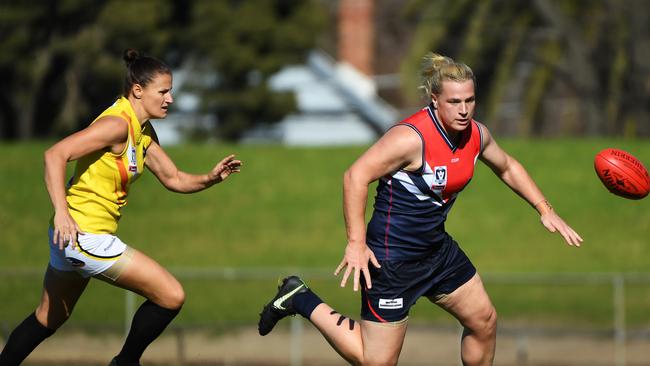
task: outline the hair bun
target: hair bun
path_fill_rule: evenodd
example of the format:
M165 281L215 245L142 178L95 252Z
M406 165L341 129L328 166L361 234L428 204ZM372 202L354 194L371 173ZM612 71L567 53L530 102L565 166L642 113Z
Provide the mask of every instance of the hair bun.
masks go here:
M135 62L140 56L137 50L130 48L129 48L124 51L124 55L123 58L126 63L127 66L129 66Z

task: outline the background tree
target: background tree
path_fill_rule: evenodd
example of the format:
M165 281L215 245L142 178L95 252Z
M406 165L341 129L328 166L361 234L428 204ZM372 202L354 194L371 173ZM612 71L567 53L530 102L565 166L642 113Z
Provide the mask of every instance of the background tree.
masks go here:
M203 94L202 103L203 109L218 115L218 129L219 137L230 140L236 140L248 129L255 125L278 121L286 114L295 109L295 101L292 93L272 93L268 87L267 79L284 65L302 62L307 51L315 46L318 34L324 26L324 16L317 2L304 0L250 0L246 1L197 1L192 4L190 26L186 36L193 49L187 51L194 60L198 60L196 70L203 74L216 74L213 82L194 85Z
M83 126L98 112L105 108L110 101L120 93L124 71L124 64L121 57L124 48L131 47L156 55L164 55L169 45L170 29L164 25L171 23L172 8L169 2L161 0L141 1L127 1L123 0L99 1L68 0L64 1L20 2L0 3L0 77L4 84L0 92L0 139L14 138L23 139L67 133Z
M238 0L232 1L184 0L76 0L44 1L0 1L0 77L4 84L0 92L0 139L23 139L65 134L82 127L120 93L124 67L120 55L129 46L163 59L174 67L192 64L204 79L194 87L204 111L218 116L220 137L235 140L255 124L276 122L295 107L294 95L272 93L268 88L268 78L284 64L301 62L308 49L335 40L333 26L325 27L326 20L334 15L337 3L320 0ZM639 0L532 0L435 0L378 0L378 70L389 73L400 67L403 90L392 94L404 106L420 105L416 77L422 55L431 49L472 65L479 78L477 118L484 120L498 135L533 136L599 135L650 136L650 30L650 2Z
M125 48L133 48L162 59L175 68L189 59L194 61L202 75L214 74L216 83L200 85L196 90L206 112L218 114L221 138L236 139L253 124L278 121L295 106L292 94L273 94L267 87L267 78L285 64L302 61L307 50L313 47L324 20L315 2L306 0L243 1L119 0L67 0L63 1L0 2L0 76L4 84L0 92L0 139L24 139L66 134L83 127L114 98L121 93L124 64L121 57Z
M511 1L488 0L477 2L467 0L441 1L411 0L403 11L403 17L409 22L417 24L409 51L401 67L402 78L406 81L404 91L415 101L416 77L421 57L427 50L435 50L472 66L478 77L479 118L483 119L499 134L520 136L599 135L650 136L650 69L645 61L650 57L649 3L638 0L610 1L553 0Z

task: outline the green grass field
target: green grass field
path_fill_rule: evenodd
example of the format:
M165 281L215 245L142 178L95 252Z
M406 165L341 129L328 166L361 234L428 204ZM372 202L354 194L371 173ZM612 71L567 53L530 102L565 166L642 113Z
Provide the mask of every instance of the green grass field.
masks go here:
M234 146L207 145L171 147L167 150L179 167L188 172L205 172L226 153L235 152L244 162L243 172L223 184L198 194L184 195L167 192L149 171L133 187L118 233L123 241L143 251L170 268L232 267L239 269L269 268L276 272L313 269L333 271L340 260L346 241L341 209L341 179L343 171L364 151L364 147L320 148L292 148L276 146ZM479 163L474 179L458 199L446 226L483 275L509 275L513 278L525 273L650 273L650 199L638 201L625 200L608 193L594 173L593 156L606 146L628 150L648 165L650 161L649 140L520 140L500 142L502 146L526 166L558 213L586 239L580 250L566 245L558 234L549 234L539 222L536 212L498 180L487 167ZM47 225L52 209L43 183L42 154L48 143L0 144L0 216L2 247L0 269L44 268L48 260ZM509 284L487 281L486 285L503 320L526 323L594 325L607 326L612 322L611 286L600 284ZM261 306L274 291L276 276L265 279L227 280L184 279L188 301L176 324L216 326L254 323ZM122 325L124 314L124 292L99 282L92 283L78 305L71 323ZM39 277L4 276L0 283L0 321L15 324L35 306L41 293ZM359 297L349 289L338 289L339 279L313 276L311 285L337 309L357 317ZM650 284L629 286L626 293L627 321L630 327L650 327ZM421 300L411 313L413 320L452 321L447 314Z

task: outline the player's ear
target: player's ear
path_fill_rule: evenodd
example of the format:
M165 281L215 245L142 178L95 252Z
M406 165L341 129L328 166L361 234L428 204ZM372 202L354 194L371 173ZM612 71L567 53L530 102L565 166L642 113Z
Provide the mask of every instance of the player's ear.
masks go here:
M143 90L142 86L139 84L134 84L132 87L132 93L136 99L140 99L142 98Z
M438 101L437 96L433 93L432 92L431 96L433 107L437 109L438 107Z

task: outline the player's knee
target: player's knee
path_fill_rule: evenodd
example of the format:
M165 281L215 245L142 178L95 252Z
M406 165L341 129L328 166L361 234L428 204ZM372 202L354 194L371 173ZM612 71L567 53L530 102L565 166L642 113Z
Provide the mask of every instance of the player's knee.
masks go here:
M389 357L387 358L367 358L360 363L354 365L373 366L393 366L397 365L397 363L398 357Z
M363 352L356 354L346 354L345 358L351 365L358 366L370 366L389 365L393 365L396 363L391 363L386 361L375 355L368 356L363 354Z
M347 349L344 353L340 353L345 359L348 363L355 366L359 366L366 365L366 363L364 360L364 353L362 349Z
M171 288L168 292L166 296L166 308L173 309L180 309L183 305L185 301L185 293L183 288L181 284L177 282L176 285Z
M174 280L166 284L166 286L158 291L153 293L149 299L157 304L162 307L173 310L180 309L183 305L185 301L185 294L184 290L182 286L179 282Z
M486 326L489 330L492 333L496 333L497 323L498 316L497 315L496 309L492 306L491 306L487 316L486 319Z
M487 337L491 338L496 335L497 323L497 313L495 307L491 305L481 312L472 330L483 337Z
M397 365L399 356L399 352L395 353L394 352L378 353L372 353L364 352L363 359L358 361L360 362L354 365L373 366L392 366Z
M352 356L349 356L345 357L346 360L347 361L352 365L356 366L360 366L364 365L362 357Z
M42 304L38 306L35 312L36 318L40 324L47 328L54 330L58 329L62 325L69 319L72 309L69 310L65 309L61 309L57 310Z

